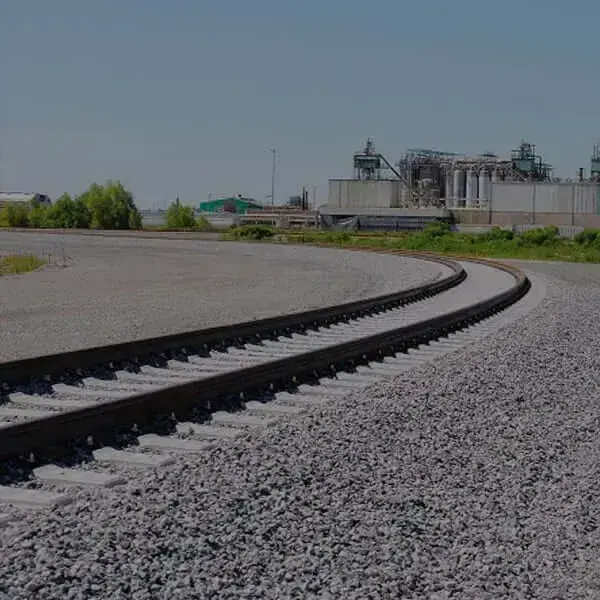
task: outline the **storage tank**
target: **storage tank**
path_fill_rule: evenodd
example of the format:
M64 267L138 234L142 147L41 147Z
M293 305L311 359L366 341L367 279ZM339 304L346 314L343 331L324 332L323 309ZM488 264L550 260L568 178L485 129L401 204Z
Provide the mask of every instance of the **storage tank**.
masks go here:
M480 205L486 205L488 201L489 197L490 177L488 170L484 168L480 171L479 178L479 201Z
M454 180L453 173L451 169L447 169L445 172L445 190L446 206L449 208L454 206L453 186Z
M472 169L468 169L466 176L465 201L465 208L473 207L476 201L477 195L477 186L478 180L477 173Z
M463 184L463 171L459 168L455 168L453 175L454 180L453 185L453 190L455 201L455 206L459 207L462 203L462 198L464 197Z

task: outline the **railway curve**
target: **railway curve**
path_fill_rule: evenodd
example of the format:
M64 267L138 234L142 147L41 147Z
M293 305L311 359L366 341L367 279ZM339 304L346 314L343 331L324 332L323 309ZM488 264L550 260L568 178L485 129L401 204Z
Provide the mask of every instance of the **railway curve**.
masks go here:
M0 522L3 504L48 506L69 502L70 494L52 493L52 484L80 486L116 483L101 467L103 463L119 464L124 468L135 466L158 467L179 452L205 452L222 441L306 409L326 397L334 397L367 387L401 366L410 366L414 350L433 351L433 343L448 348L455 347L455 336L523 299L531 288L531 280L517 268L488 261L443 258L421 253L420 258L441 263L450 274L421 286L393 294L297 314L217 328L1 364L0 420L0 466L5 466L0 488Z

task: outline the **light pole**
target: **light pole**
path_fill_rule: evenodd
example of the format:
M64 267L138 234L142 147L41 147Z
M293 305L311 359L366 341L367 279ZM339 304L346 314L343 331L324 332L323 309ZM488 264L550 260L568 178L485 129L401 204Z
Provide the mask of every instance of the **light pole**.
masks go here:
M0 170L1 170L5 168L5 164L2 161L2 155L0 152ZM2 180L0 177L0 193L2 190ZM1 176L1 172L0 174Z
M272 155L272 167L271 190L271 204L274 205L275 193L276 166L276 158L277 150L274 148L271 149Z

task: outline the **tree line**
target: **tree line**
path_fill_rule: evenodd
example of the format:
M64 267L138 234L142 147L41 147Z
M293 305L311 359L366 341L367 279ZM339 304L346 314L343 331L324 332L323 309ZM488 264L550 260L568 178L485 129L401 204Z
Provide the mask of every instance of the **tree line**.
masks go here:
M11 227L105 229L140 229L142 225L142 218L131 193L119 182L108 181L104 186L94 183L83 193L74 197L65 193L50 205L45 205L33 200L29 203L9 203L0 210L0 224Z
M135 203L132 193L117 181L109 181L103 185L94 183L83 193L73 197L66 192L50 205L42 204L35 200L28 203L9 203L0 210L0 226L17 227L71 229L141 229L143 225L142 216ZM194 210L191 206L184 205L177 199L168 207L164 229L175 229L211 230L209 222L203 217L196 218Z

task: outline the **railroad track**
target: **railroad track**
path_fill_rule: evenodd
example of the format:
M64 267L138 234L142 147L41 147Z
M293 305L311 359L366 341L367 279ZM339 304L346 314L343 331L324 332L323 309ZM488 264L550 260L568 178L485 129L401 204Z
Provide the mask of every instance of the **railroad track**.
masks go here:
M122 483L129 469L156 468L168 465L176 454L204 452L214 447L339 396L361 390L381 380L456 349L502 322L503 310L516 303L526 308L538 297L529 293L532 281L517 269L484 261L449 260L422 254L420 258L441 263L443 276L411 290L359 302L272 319L20 361L0 365L0 486L0 525L13 522L17 513L3 511L3 505L40 508L72 502L71 487L110 487Z

